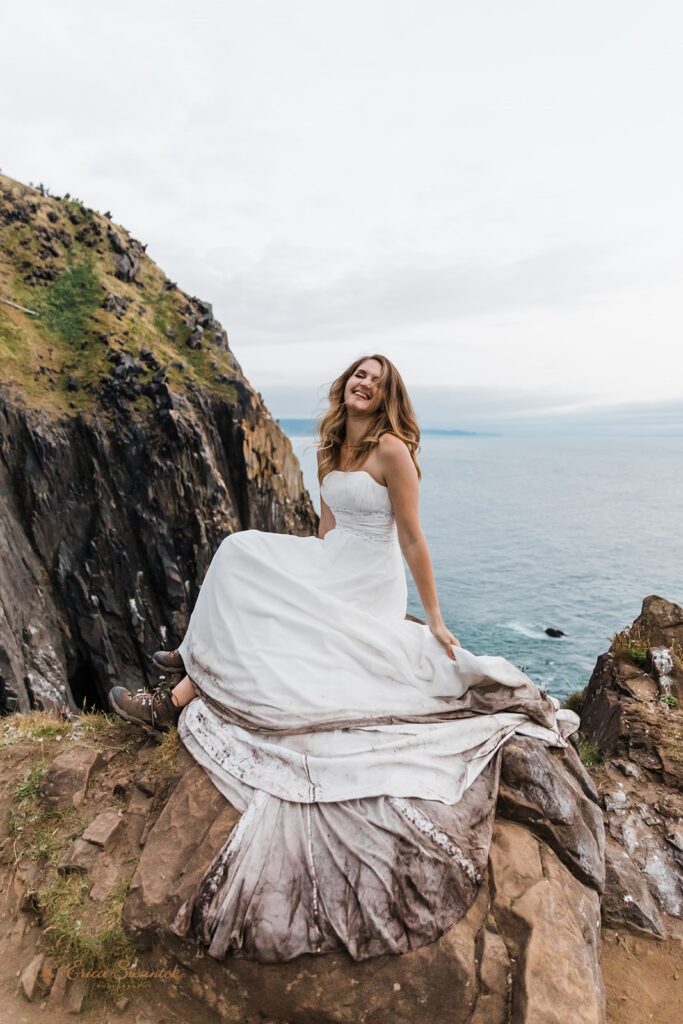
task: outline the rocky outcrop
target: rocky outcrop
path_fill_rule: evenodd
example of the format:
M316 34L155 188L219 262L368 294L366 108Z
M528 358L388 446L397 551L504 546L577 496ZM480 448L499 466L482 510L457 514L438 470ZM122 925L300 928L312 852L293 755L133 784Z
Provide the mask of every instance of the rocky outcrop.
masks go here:
M106 707L106 694L115 682L134 688L154 682L148 656L154 650L179 644L212 554L227 533L250 528L307 535L315 532L318 522L291 444L243 374L210 304L185 294L147 258L142 243L77 201L53 198L0 176L0 296L15 302L0 304L0 657L0 709Z
M182 636L210 559L225 534L248 528L307 534L315 531L315 518L292 447L246 385L239 384L237 401L229 403L199 393L191 397L176 396L166 387L152 414L141 423L122 410L115 411L110 426L81 415L56 422L0 400L0 488L3 502L0 541L8 570L1 581L0 668L4 682L18 694L19 707L103 706L108 688L120 682L133 688L153 680L147 655L157 647L176 646Z
M86 928L93 906L102 905L129 879L120 917L141 971L174 972L170 981L146 990L161 1015L183 1003L213 1021L278 1021L290 1024L399 1024L420 1018L434 1024L598 1024L605 1019L600 965L600 896L604 876L602 819L589 778L573 751L550 750L528 738L513 739L502 749L501 796L485 878L471 910L437 940L399 956L386 955L356 962L344 952L300 956L287 963L260 963L236 957L216 961L194 942L179 938L170 927L178 910L240 818L173 734L158 748L118 720L98 740L82 736L77 725L65 724L62 741L48 740L45 771L37 800L40 806L79 815L78 826L65 831L56 867L31 868L27 855L20 856L8 879L14 915L49 927L51 914L42 894L51 874L84 879L85 907L73 911ZM49 943L37 943L33 940L25 953L26 987L35 1001L48 999L49 978L53 977L54 1001L84 998L70 980L60 996L60 963ZM20 776L26 743L0 747L6 784L5 802ZM131 1022L139 1004L133 999Z
M614 926L625 926L660 937L668 933L666 918L683 919L683 672L683 608L653 594L644 600L641 612L630 627L615 636L609 651L599 657L586 692L581 718L581 732L595 746L600 762L591 770L603 805L607 829L606 858L607 885L602 908L604 922Z

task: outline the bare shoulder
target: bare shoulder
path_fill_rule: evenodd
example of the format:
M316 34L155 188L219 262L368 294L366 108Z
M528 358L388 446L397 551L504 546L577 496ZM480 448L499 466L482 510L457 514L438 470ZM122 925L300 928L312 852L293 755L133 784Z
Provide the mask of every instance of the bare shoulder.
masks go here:
M382 459L386 459L395 463L412 463L412 459L408 447L403 440L393 433L386 432L379 437L378 446L378 451Z
M417 479L417 472L409 450L405 442L394 434L387 432L380 437L377 447L379 458L386 478Z

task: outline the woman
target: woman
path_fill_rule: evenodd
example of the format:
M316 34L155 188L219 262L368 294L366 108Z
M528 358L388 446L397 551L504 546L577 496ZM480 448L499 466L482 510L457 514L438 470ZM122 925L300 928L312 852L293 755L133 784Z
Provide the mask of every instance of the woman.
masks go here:
M177 652L156 654L158 664L187 673L170 695L113 688L110 699L116 712L148 729L166 728L176 720L182 740L219 789L242 814L239 824L210 864L192 899L182 906L173 925L178 935L194 934L218 959L227 953L267 961L344 948L356 959L410 949L434 940L466 911L474 898L486 864L497 791L500 745L515 731L561 747L579 722L504 657L472 655L446 627L439 607L429 551L419 521L418 425L401 376L386 356L374 355L355 360L330 388L330 406L319 422L318 476L322 486L319 537L298 537L247 530L226 537L210 564L184 638ZM407 590L403 556L412 571L428 623L406 619Z

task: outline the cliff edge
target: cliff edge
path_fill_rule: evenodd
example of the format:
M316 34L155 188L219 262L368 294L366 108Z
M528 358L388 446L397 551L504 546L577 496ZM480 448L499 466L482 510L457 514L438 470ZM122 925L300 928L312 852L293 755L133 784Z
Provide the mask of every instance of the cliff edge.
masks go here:
M133 688L155 682L149 663L149 651L179 644L211 557L225 534L249 528L306 535L316 532L317 518L290 442L243 374L210 304L185 293L148 258L144 246L119 225L69 196L57 197L0 175L0 561L0 711L105 707L107 691L117 682Z

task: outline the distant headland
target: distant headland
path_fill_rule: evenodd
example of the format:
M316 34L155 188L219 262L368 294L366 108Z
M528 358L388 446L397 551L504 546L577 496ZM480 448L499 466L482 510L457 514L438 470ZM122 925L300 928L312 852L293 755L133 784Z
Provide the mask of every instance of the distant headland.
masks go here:
M288 435L303 436L315 436L316 419L310 418L280 418L276 420L279 425ZM421 435L476 436L501 436L495 432L479 432L455 429L421 428Z

